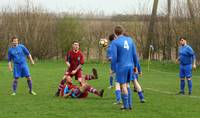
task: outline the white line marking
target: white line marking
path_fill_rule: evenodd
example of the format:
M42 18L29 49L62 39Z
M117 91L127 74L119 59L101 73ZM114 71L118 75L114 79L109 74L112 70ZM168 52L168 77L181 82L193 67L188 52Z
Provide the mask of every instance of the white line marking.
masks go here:
M167 76L171 75L169 76L179 76L179 72L175 73L163 71L158 70L154 69L150 69L150 71L158 72L161 73L165 73L169 75ZM192 75L192 77L197 77L198 78L199 77L200 79L200 76L198 75Z
M161 91L157 89L149 88L144 88L151 91L160 93L165 94L171 95L175 95L175 93L173 92L165 91ZM200 96L196 96L190 95L191 96L187 96L193 98L200 99Z

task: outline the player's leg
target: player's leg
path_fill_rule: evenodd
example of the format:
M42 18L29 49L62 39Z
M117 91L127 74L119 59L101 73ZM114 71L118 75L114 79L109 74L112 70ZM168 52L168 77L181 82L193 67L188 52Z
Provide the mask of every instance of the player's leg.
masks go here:
M129 103L128 98L128 93L127 84L125 83L123 84L121 84L122 96L123 105L123 109L128 109L129 108L129 104L128 101Z
M120 104L121 100L121 93L120 84L117 82L115 82L115 91L116 99L116 103L114 104Z
M135 86L133 81L132 80L134 87L133 91L136 92L137 92L137 88ZM135 78L133 78L138 80L138 74L134 74Z
M128 99L129 109L132 109L132 92L130 88L130 83L127 83L128 95Z
M138 79L134 79L133 82L134 86L135 86L138 93L139 98L141 103L144 103L145 102L144 97L141 86L140 85L138 81L136 80Z
M29 93L32 95L37 95L32 89L32 81L31 77L27 77L27 82L29 89Z
M187 65L185 68L185 71L188 84L188 90L189 90L188 94L191 95L192 93L192 64L189 64L191 65Z
M10 95L16 95L17 86L18 82L18 78L14 78L12 86L13 90L13 93Z
M179 74L180 78L180 92L178 94L184 95L186 93L184 92L185 86L185 73L184 66L182 65L180 65L180 70Z
M60 94L61 89L63 88L66 82L66 79L71 79L71 76L67 74L66 73L63 77L62 81L61 79L59 86L58 87L57 93L56 91L55 96L59 96Z
M83 92L87 91L101 97L103 97L104 90L103 89L99 90L96 89L90 85L86 83L84 83L81 88L82 91L83 89Z
M92 68L92 74L91 75L87 74L85 75L84 79L87 80L91 80L98 79L98 74L96 69L94 68Z
M31 78L29 69L27 64L22 64L21 67L22 65L21 69L22 71L21 75L22 73L21 77L26 77L27 78L27 82L29 89L29 93L33 95L37 95L36 94L32 89L32 79Z
M128 97L127 81L127 80L129 68L119 68L116 73L116 78L117 82L121 83L120 84L121 90L121 96L123 104L123 109L128 109L129 108Z
M16 95L17 87L18 83L18 79L21 75L21 70L19 65L15 65L15 63L13 69L13 74L14 78L12 86L13 92L11 95Z
M114 74L112 70L110 69L109 81L109 85L111 86L107 87L110 89L113 88L113 82Z

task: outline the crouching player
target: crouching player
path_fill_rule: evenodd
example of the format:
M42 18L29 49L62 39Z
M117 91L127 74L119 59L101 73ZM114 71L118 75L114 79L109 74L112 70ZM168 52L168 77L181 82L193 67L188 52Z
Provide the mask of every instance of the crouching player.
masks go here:
M60 96L64 96L62 97L66 98L70 97L75 98L86 98L88 96L88 92L92 93L100 97L103 97L104 90L103 89L99 90L96 89L91 86L83 79L82 78L81 84L82 82L82 86L79 87L75 85L73 85L71 79L67 79L66 81L66 85L62 86L60 93Z

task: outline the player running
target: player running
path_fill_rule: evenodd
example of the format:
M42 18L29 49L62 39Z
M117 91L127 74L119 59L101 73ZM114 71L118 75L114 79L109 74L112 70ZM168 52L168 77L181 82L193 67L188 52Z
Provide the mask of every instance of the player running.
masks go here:
M177 62L179 62L180 66L180 70L179 74L180 78L180 92L177 94L181 94L184 95L185 93L184 89L185 87L185 78L187 79L188 83L188 90L189 90L188 94L191 95L192 93L192 68L196 69L196 59L195 54L192 48L188 45L187 44L186 38L184 37L180 37L179 40L180 45L179 52L179 56L176 61Z
M32 89L32 80L30 74L30 73L27 62L26 61L26 55L30 60L33 65L34 63L34 62L31 55L29 51L24 45L20 44L19 43L18 38L14 37L12 38L11 39L12 43L12 47L9 48L8 53L8 67L11 72L13 71L13 78L14 76L13 84L12 89L13 87L13 93L10 95L16 95L18 80L18 78L22 77L20 78L26 77L27 79L27 81L29 89L29 93L33 95L37 95L36 94ZM12 69L12 61L14 65Z

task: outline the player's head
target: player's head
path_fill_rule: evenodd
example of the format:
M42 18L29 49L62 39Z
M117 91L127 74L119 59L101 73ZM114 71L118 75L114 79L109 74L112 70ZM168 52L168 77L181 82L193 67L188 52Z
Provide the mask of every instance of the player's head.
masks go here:
M72 79L71 78L67 78L66 80L66 84L72 84Z
M187 43L186 38L184 37L180 37L179 40L180 45L183 46Z
M114 32L117 36L122 35L124 31L122 26L118 26L120 25L116 26L114 29Z
M18 38L16 37L12 37L11 40L13 46L17 46L19 42L18 43Z
M79 49L79 42L77 41L73 41L72 47L73 49L73 51L77 52Z
M110 42L114 40L116 37L116 35L115 34L111 34L110 36L109 34L109 40Z

